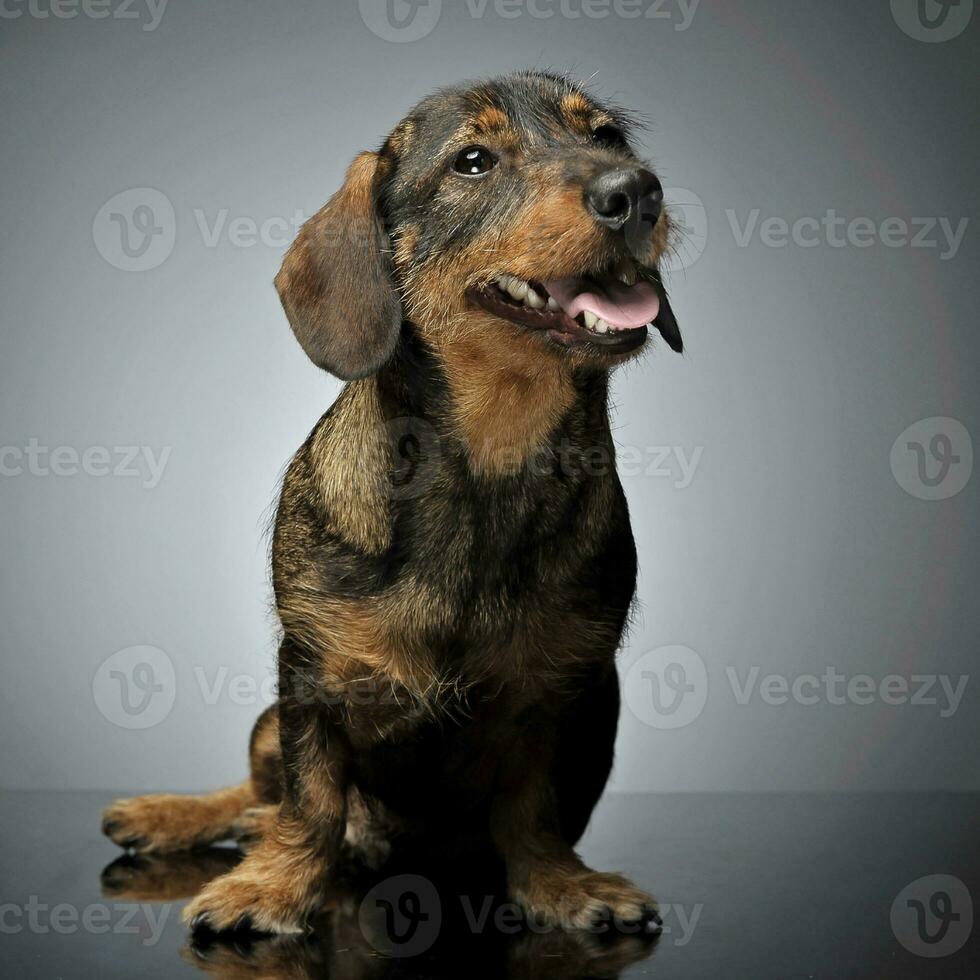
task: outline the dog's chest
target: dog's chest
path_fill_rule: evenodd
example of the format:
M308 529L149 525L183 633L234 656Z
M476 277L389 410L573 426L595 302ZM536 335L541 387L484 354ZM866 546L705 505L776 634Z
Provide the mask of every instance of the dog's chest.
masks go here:
M627 510L611 481L569 482L552 481L492 488L457 483L444 497L433 500L414 517L407 580L422 584L425 593L436 598L433 608L443 614L445 624L461 643L507 638L518 644L535 644L543 626L552 629L571 616L596 615L603 606L628 604L632 591L632 578L618 587L604 567L614 560L618 541L629 528Z
M450 498L431 498L417 519L410 562L399 586L407 591L400 606L414 623L421 623L420 647L432 656L432 665L451 690L469 691L475 684L507 691L509 699L534 702L571 683L580 667L611 658L619 642L635 586L635 553L624 499L617 482L592 479L571 485L557 481L542 488L517 485L494 491L470 487Z

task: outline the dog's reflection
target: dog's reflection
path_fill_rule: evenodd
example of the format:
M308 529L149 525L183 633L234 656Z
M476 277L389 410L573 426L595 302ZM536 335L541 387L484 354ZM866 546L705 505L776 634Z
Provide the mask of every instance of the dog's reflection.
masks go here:
M161 855L125 853L104 868L101 875L101 891L106 897L137 902L169 902L182 901L198 893L208 881L232 869L241 859L244 853L234 847L211 847L199 850Z
M616 930L570 934L527 925L503 899L499 872L485 862L467 862L448 869L425 863L425 876L412 872L413 863L386 867L383 876L354 866L345 869L322 914L311 922L307 935L270 937L248 932L191 934L181 954L203 973L226 980L435 980L463 975L496 980L568 980L618 977L625 968L648 957L656 946L657 933ZM242 858L235 848L212 848L174 855L126 855L112 862L102 873L103 893L117 899L136 901L178 901L192 897L212 878L226 871Z

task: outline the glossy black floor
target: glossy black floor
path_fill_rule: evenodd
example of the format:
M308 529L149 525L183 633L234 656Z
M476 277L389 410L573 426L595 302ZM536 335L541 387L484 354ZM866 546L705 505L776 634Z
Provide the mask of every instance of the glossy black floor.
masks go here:
M600 805L582 848L593 867L623 870L658 897L664 925L658 938L602 933L573 936L523 928L474 861L460 860L438 872L423 863L388 869L383 876L346 881L310 937L268 941L247 936L191 941L180 919L180 906L203 882L236 862L237 852L223 848L166 860L126 858L99 834L99 812L108 796L89 793L10 793L0 800L0 975L6 978L168 978L207 975L224 978L534 978L538 980L624 977L707 978L971 978L980 976L980 941L973 926L973 903L980 899L980 797L967 795L682 795L609 797Z

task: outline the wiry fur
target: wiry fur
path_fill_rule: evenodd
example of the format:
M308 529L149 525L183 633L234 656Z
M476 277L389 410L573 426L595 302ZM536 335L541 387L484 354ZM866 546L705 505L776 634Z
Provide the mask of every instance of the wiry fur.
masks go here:
M352 380L294 457L284 480L273 539L273 579L283 635L279 661L279 703L261 717L252 736L250 781L204 798L151 797L117 803L106 814L106 832L120 843L159 852L231 836L250 844L242 864L209 884L187 909L188 920L222 930L246 922L264 931L293 932L319 904L343 844L378 857L394 837L488 837L506 862L510 892L533 915L570 928L585 926L606 909L633 921L649 915L650 899L623 878L587 869L572 850L607 779L619 707L614 657L628 619L635 584L635 552L608 419L608 369L625 357L563 347L467 302L467 291L506 273L537 280L599 271L624 258L623 244L582 207L583 186L601 169L635 159L629 149L597 145L589 136L596 125L628 127L618 110L600 105L564 78L530 73L435 94L413 110L375 154L361 154L341 191L301 232L276 280L288 315L305 349L320 364ZM474 140L492 145L508 165L480 186L448 175L445 161ZM663 219L641 264L654 276L669 226ZM401 305L396 335L391 337L391 296Z

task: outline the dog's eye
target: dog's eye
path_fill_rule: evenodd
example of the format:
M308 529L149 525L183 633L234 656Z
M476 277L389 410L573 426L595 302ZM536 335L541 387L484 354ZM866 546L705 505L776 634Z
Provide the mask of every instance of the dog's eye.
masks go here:
M594 130L592 134L593 141L602 146L614 149L624 149L628 147L625 135L616 127L609 125L601 125Z
M484 175L496 166L497 160L487 148L475 145L466 147L458 154L453 163L453 169L460 174L473 177Z

